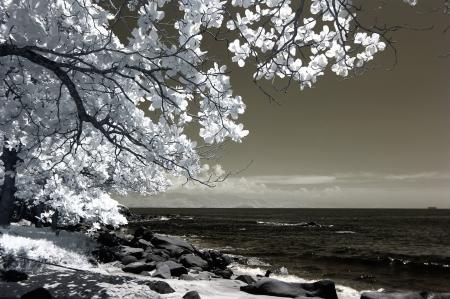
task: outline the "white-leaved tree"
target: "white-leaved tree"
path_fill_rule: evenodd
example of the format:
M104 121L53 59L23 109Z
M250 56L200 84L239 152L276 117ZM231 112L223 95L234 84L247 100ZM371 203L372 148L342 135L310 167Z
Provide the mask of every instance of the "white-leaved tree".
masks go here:
M346 76L353 70L361 67L387 46L386 28L366 27L357 19L358 8L349 0L228 0L2 0L0 4L0 129L1 171L0 224L8 224L14 200L33 206L43 203L59 216L59 221L66 223L86 222L119 225L126 222L111 194L133 192L148 194L164 191L170 183L169 176L184 176L197 181L203 154L209 153L208 147L230 139L239 143L248 133L237 119L246 109L241 97L233 94L226 65L208 53L202 41L209 37L213 40L227 39L229 57L241 67L247 63L255 66L254 81L271 80L276 77L295 82L302 88L312 86L328 69L340 76ZM198 140L185 132L190 125L198 130ZM413 5L415 1L403 1Z

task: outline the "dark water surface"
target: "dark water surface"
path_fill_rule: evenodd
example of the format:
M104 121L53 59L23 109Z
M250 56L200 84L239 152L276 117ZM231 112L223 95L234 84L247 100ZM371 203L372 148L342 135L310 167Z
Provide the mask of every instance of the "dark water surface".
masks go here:
M146 208L133 210L138 213L163 217L156 218L147 224L155 231L170 234L186 236L201 247L216 248L231 254L253 257L272 265L260 268L287 267L290 274L312 279L329 278L337 282L360 290L366 289L450 291L450 210L358 209L184 209ZM247 262L252 265L254 258Z

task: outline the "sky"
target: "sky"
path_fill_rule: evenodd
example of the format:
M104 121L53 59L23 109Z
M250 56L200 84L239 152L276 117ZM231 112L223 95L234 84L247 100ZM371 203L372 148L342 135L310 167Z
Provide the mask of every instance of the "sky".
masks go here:
M215 161L209 161L212 171L235 173L224 182L212 188L191 184L181 186L178 182L166 193L150 197L130 196L124 201L131 206L174 207L253 207L368 208L424 208L431 206L450 209L450 57L444 57L450 50L450 32L444 33L450 22L450 15L443 15L441 9L436 9L443 2L439 0L426 0L415 8L409 8L400 1L390 1L383 9L368 8L364 16L367 20L382 16L378 21L409 27L390 34L394 41L398 60L394 66L395 56L392 51L387 51L378 57L363 74L345 79L327 73L313 88L301 91L294 83L286 93L272 92L278 103L271 102L251 81L251 67L241 69L236 66L231 68L231 77L235 92L244 98L248 109L241 120L250 133L241 144L226 143ZM209 52L217 50L214 44Z

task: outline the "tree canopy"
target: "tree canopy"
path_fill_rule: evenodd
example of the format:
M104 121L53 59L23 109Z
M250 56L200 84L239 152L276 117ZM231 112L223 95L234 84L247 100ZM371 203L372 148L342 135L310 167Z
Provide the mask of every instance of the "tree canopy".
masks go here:
M125 1L65 0L5 0L0 2L0 146L3 156L0 174L4 194L8 178L14 177L15 197L31 206L42 203L59 213L59 221L66 223L87 222L117 225L127 222L110 194L133 192L148 194L164 191L170 183L170 176L181 176L209 184L197 177L203 156L210 154L209 148L228 139L239 143L248 133L238 119L245 110L244 100L233 92L227 66L205 50L204 40L227 41L227 54L241 67L247 64L255 65L254 82L281 78L302 88L311 87L328 69L342 77L363 66L389 45L388 28L364 25L357 17L359 7L350 0L313 0L309 1L271 0L194 0L190 1L142 0ZM198 129L199 141L185 132L188 126ZM9 157L12 152L16 157L11 168ZM126 32L126 37L119 37L118 28ZM404 0L407 4L415 5L415 0Z

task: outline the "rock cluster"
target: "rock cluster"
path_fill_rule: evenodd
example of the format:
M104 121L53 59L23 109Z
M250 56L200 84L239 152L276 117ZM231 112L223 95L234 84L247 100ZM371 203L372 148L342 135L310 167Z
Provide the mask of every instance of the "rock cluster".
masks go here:
M230 279L233 274L227 267L232 261L231 258L216 251L200 251L191 244L180 238L158 234L155 234L144 227L140 227L135 230L134 235L121 235L113 231L109 231L105 230L99 233L97 240L100 245L93 253L99 261L104 263L116 261L121 262L123 271L143 275L150 275L157 278L168 279L174 277L181 277L186 280L199 278L195 277L190 277L189 272L193 271L204 278L218 277Z

